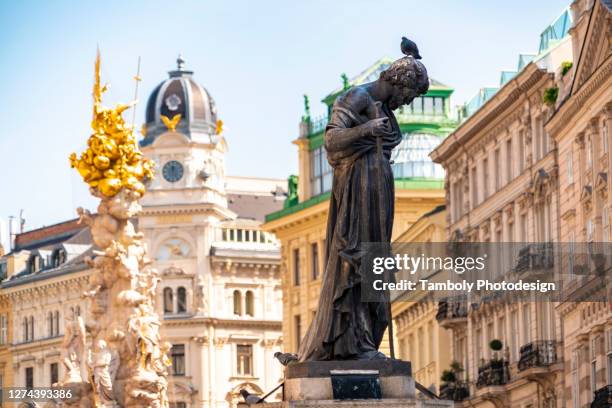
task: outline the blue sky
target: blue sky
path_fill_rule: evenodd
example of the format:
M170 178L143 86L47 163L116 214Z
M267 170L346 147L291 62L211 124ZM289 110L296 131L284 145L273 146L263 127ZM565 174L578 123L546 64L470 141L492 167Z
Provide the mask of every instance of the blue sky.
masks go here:
M195 78L209 90L228 129L226 137L230 147L226 162L228 174L284 178L297 170L297 153L291 142L297 137L298 121L303 111L302 94L309 94L314 115L324 112L320 99L341 84L340 76L344 71L351 77L384 55L399 57L399 40L403 34L417 41L430 75L456 89L452 104L461 104L482 86L498 84L501 69L516 67L518 53L537 51L540 32L569 4L569 0L513 1L367 1L363 0L329 1L128 1L0 1L0 101L0 219L25 209L27 230L74 217L76 207L94 205L82 182L67 163L71 151L81 151L89 134L92 76L96 45L101 46L104 79L112 85L106 97L107 104L130 101L134 91L133 79L139 55L142 59L142 78L137 124L142 123L144 107L149 92L175 67L176 54L183 53L187 68L195 71Z

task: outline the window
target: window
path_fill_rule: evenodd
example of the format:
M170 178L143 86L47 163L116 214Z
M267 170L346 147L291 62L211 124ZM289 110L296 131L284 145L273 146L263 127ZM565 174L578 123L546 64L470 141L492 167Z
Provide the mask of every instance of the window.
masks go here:
M297 352L299 349L301 342L302 335L301 318L299 315L295 315L297 316L294 316L294 326L295 334L296 346L295 351Z
M523 314L523 344L528 344L530 341L531 336L530 335L531 322L530 315L530 304L529 306L528 304L523 306L522 310Z
M511 138L506 141L506 171L507 183L511 182L513 178L513 165L514 161L512 159L512 140Z
M501 176L502 176L501 171L501 157L499 148L498 148L494 150L495 171L495 191L498 191L501 187L502 183Z
M510 348L512 361L518 360L518 354L519 348L516 334L518 333L518 314L516 310L512 310L510 318L511 329L513 334L509 337L510 343Z
M27 317L24 317L22 323L22 327L23 341L25 342L29 341L29 328L28 321Z
M246 292L245 301L246 305L245 310L246 315L253 317L254 315L254 295L252 291L248 291Z
M58 335L60 334L59 323L60 322L59 311L55 311L54 316L54 320L55 320L54 324L55 328L55 334Z
M242 316L242 296L240 292L241 291L235 290L233 293L233 303L234 315Z
M32 367L26 367L25 370L25 387L30 389L34 387L34 368Z
M49 311L51 312L48 312L47 320L48 332L48 337L53 337L54 335L54 323L53 312Z
M170 287L166 287L163 291L164 303L164 313L166 314L170 314L174 312L173 297L173 292L171 288Z
M319 275L319 265L318 246L318 242L317 244L316 242L311 244L311 255L312 279L314 280L318 279Z
M524 169L524 165L525 161L524 154L524 132L521 130L518 135L518 146L519 152L518 156L519 162L519 175Z
M185 346L182 344L177 344L172 346L171 352L172 370L172 374L177 376L181 375L185 375Z
M482 163L482 168L483 198L483 202L489 195L489 181L488 177L489 169L488 160L489 159L485 158Z
M293 251L293 267L294 285L299 287L300 283L300 259L299 248L295 248Z
M8 315L4 314L0 316L0 345L2 345L7 344L8 340Z
M594 227L593 220L589 218L588 220L587 218L586 229L586 238L588 242L592 242L593 240L593 233Z
M430 178L443 179L445 175L443 167L439 164L433 162L428 155L439 145L442 140L439 136L422 133L407 133L402 135L402 140L398 146L393 149L391 156L393 173L395 178L426 177Z
M574 181L573 159L573 155L571 150L567 153L566 157L567 169L567 174L568 184L572 184Z
M601 138L602 152L603 153L607 153L608 151L608 138L607 121L604 121L602 124Z
M587 165L589 168L592 167L593 151L592 139L591 141L590 138L587 142L587 147L586 152L587 156L586 161L587 161Z
M253 369L252 365L253 359L253 345L237 345L237 374L244 376L253 376Z
M30 341L34 340L34 318L35 317L31 316L28 318L24 318L24 341Z
M577 350L575 350L572 355L571 363L572 379L572 392L571 392L573 400L573 408L580 408L580 393L578 371L578 362L579 354Z
M50 369L50 384L51 386L59 381L59 368L58 363L51 363L49 367Z
M183 287L179 287L177 291L177 313L185 313L187 310L187 296L186 289Z
M471 175L470 179L471 183L471 196L472 204L471 208L474 209L478 204L477 172L476 166L475 166L471 168Z
M424 114L427 115L433 115L434 111L434 102L433 98L429 97L425 97L423 98L424 102Z
M328 191L331 189L333 173L333 169L328 163L324 146L320 146L310 152L311 164L311 194L315 196Z

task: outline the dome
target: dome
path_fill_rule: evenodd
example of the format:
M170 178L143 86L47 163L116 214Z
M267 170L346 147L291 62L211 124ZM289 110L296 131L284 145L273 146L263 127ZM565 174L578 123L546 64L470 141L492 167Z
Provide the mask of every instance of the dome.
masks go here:
M209 136L215 134L217 115L216 107L213 99L206 89L198 84L193 78L193 71L184 70L184 61L180 55L177 59L177 69L169 72L169 78L160 83L153 91L149 97L146 107L146 137L142 142L143 146L152 143L155 138L169 129L162 121L162 115L172 120L179 113L181 118L176 127L176 131L184 134L192 139L196 139L199 134L207 137L203 140L209 140Z

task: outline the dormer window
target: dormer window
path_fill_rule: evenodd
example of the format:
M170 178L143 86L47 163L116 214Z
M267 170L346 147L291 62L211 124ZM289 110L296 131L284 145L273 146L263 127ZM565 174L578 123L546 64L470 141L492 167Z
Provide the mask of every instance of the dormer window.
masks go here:
M51 266L55 268L56 268L65 263L67 259L67 254L65 249L63 248L59 248L55 250L54 250L51 257Z
M42 257L39 254L35 254L30 256L27 267L28 273L34 273L38 272L43 268L44 264Z

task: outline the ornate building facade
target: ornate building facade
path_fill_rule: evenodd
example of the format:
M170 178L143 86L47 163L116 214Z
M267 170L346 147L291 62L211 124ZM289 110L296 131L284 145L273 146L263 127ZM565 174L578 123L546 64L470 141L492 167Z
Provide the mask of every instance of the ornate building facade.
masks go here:
M576 243L610 242L610 211L612 198L609 194L609 176L612 166L609 150L612 120L612 15L610 2L577 0L572 3L571 8L575 23L572 30L573 67L558 82L559 96L555 104L555 112L545 127L557 146L560 198L559 238L571 247ZM565 406L574 408L587 407L603 407L612 401L612 304L608 302L588 302L593 296L610 298L610 288L599 284L593 273L580 276L577 270L584 259L576 258L572 264L565 265L568 290L574 293L597 285L584 296L573 296L572 301L561 302L558 307L564 330L563 352L565 364ZM610 266L606 272L609 284ZM588 261L585 266L593 268Z
M274 352L281 350L283 341L281 327L282 312L279 244L275 235L261 230L264 214L280 209L286 195L285 180L226 176L225 171L226 141L222 135L215 104L209 93L194 80L192 72L184 69L184 62L179 56L177 69L152 92L146 107L146 124L141 147L144 154L155 161L157 175L141 202L143 209L137 219L137 229L142 233L154 266L160 272L161 280L157 288L157 312L162 318L162 336L173 344L168 394L173 408L211 407L235 407L243 399L238 392L243 388L254 394L262 395L278 385L282 378L282 367L273 357ZM11 304L12 339L9 348L13 359L11 365L15 386L48 386L64 374L60 354L66 319L88 312L87 303L81 296L92 272L84 258L95 255L88 230L75 220L18 235L15 249L2 258L8 266L8 278L1 284L1 293ZM280 395L272 395L269 400L276 400Z
M283 334L285 351L296 352L300 342L315 314L320 293L321 277L324 271L325 239L332 175L332 170L328 163L323 144L324 130L327 123L327 116L315 119L311 118L309 106L306 99L306 112L300 124L300 135L294 142L298 148L299 172L295 191L291 191L283 209L267 215L264 229L275 234L281 242L283 301ZM420 217L444 202L443 180L444 176L442 168L431 161L428 155L456 125L450 114L450 96L454 90L432 79L427 95L415 99L411 105L399 109L396 114L404 139L393 152L395 184L395 216L393 232L393 240ZM323 99L329 112L337 96L350 87L373 81L393 60L389 58L383 58L351 80L345 77L343 87L336 90ZM388 341L383 340L382 351L388 354Z
M438 395L443 392L441 378L443 371L449 369L451 364L450 339L450 333L439 325L436 316L438 312L437 303L431 293L407 291L392 300L392 311L395 327L395 337L397 354L398 358L411 362L412 366L414 379ZM440 243L446 241L446 213L444 205L435 208L421 217L394 241L394 245L430 243ZM435 274L444 274L440 271Z
M536 243L561 243L560 247L571 247L575 242L606 241L607 211L607 177L608 111L612 95L609 72L610 46L610 20L609 3L602 1L576 1L542 32L539 53L534 56L520 56L517 73L503 72L499 89L483 89L464 110L467 118L449 138L432 153L432 158L447 170L446 188L449 211L448 241L525 243L534 254L545 255L546 247ZM609 332L611 307L609 303L562 302L540 298L511 303L493 302L474 304L468 302L440 302L438 317L441 325L452 331L452 358L462 364L469 394L461 396L462 406L531 407L571 407L575 408L608 406L609 384L604 368L612 347L606 336ZM490 347L491 340L501 340L504 350L498 353ZM592 391L601 389L599 401ZM565 276L567 264L560 265Z

